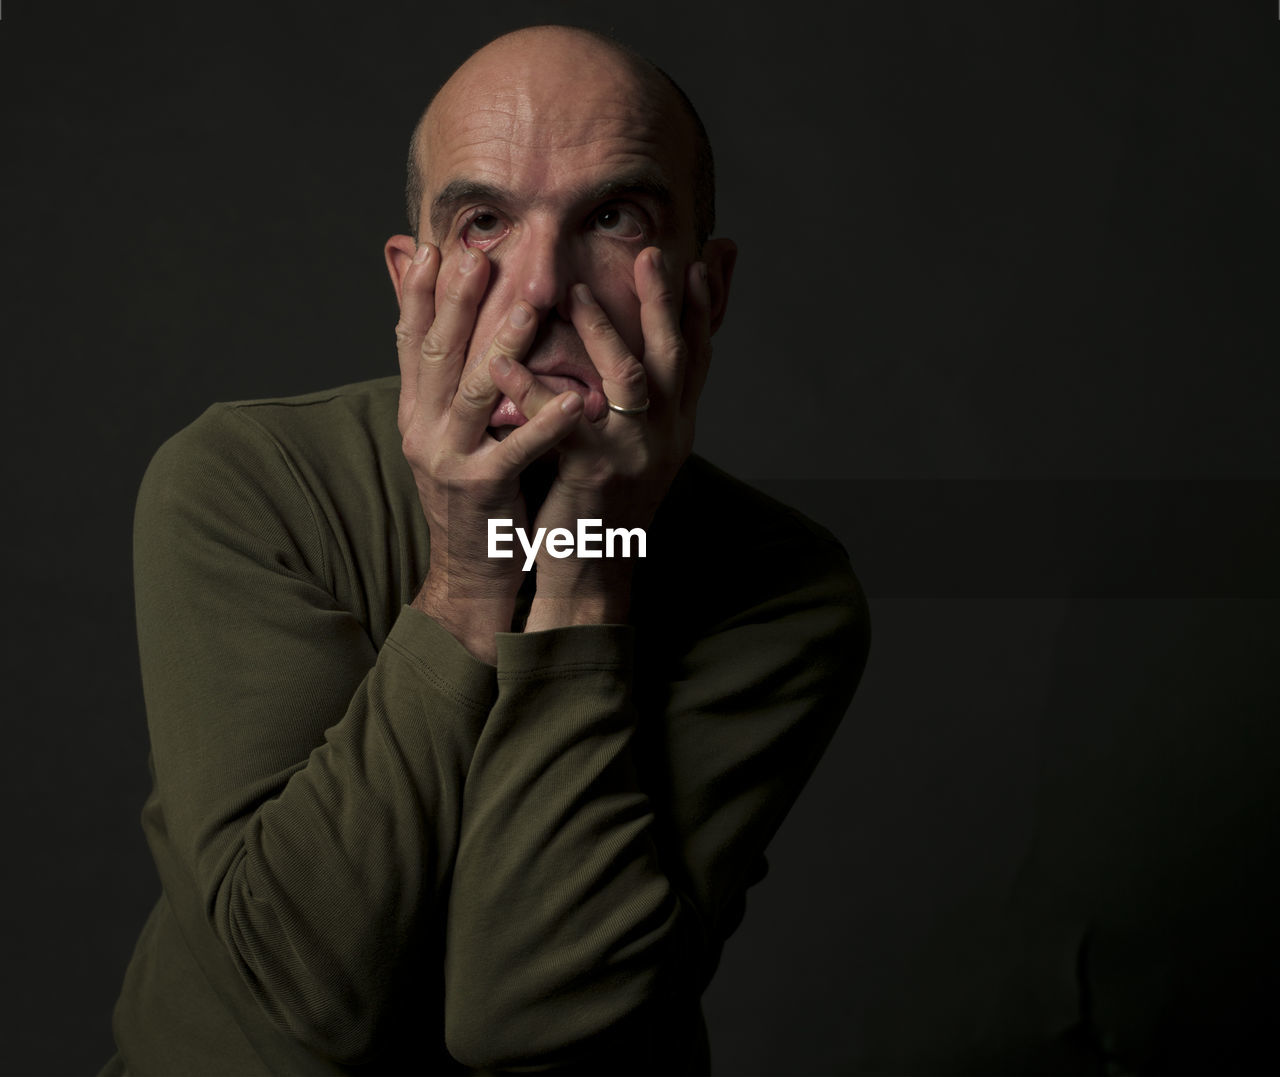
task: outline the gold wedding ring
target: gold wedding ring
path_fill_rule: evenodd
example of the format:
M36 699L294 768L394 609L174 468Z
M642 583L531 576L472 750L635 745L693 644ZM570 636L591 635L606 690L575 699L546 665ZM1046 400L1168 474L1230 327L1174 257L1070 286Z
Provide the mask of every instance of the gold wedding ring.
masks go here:
M650 402L647 398L641 405L634 407L625 407L617 404L611 401L606 397L606 402L609 410L622 415L638 415L647 411L650 406Z

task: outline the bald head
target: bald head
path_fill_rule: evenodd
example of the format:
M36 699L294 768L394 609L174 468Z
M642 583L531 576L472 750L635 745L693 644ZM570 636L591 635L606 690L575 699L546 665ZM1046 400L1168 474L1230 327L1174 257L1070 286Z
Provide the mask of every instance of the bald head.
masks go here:
M513 111L539 110L541 122L555 124L559 105L570 105L588 88L599 96L601 86L611 86L616 100L640 106L661 121L657 124L675 152L690 161L695 244L700 250L715 227L715 189L713 156L706 131L691 102L675 82L651 62L603 35L585 29L560 26L537 26L505 34L477 51L453 73L422 114L411 139L407 164L406 207L412 233L421 238L424 226L422 207L431 160L439 152L442 139L467 138L467 127L457 121L471 102L493 97L495 89L509 88ZM601 124L609 122L612 115L601 114Z

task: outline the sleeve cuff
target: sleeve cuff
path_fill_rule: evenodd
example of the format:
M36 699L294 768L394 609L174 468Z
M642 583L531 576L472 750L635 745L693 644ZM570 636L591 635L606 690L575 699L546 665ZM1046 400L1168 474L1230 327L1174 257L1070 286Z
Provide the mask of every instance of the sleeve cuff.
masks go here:
M628 625L581 625L528 633L500 633L496 636L498 681L560 676L572 672L598 670L616 671L629 676L633 665L634 629Z
M385 642L416 665L438 690L464 706L487 712L496 697L495 669L476 658L444 628L426 614L410 606L404 605Z

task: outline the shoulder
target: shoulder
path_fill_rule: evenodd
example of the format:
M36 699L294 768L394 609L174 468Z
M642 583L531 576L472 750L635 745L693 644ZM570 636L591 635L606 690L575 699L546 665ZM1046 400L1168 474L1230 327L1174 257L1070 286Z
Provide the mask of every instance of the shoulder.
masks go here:
M396 421L399 387L399 376L392 376L294 396L235 401L216 406L224 411L259 426L281 440L302 445L314 439L330 445L354 438L362 442L371 437L380 442L389 440L398 446L399 438Z
M359 471L366 477L381 459L398 459L399 437L395 419L399 379L392 377L302 395L216 403L163 444L152 459L142 489L173 492L234 481L251 486L303 486L322 477Z
M273 558L282 550L298 550L307 564L331 564L335 545L345 544L347 527L358 529L361 536L397 525L413 506L413 487L403 460L396 420L398 378L392 377L302 395L217 403L165 442L155 454L141 482L135 519L135 536L142 550L204 539L221 546L265 548Z
M368 381L301 395L214 403L196 420L167 441L156 457L177 462L190 457L204 463L223 457L231 463L245 457L280 455L301 459L339 456L353 449L371 449L400 443L395 420L399 379L394 377Z

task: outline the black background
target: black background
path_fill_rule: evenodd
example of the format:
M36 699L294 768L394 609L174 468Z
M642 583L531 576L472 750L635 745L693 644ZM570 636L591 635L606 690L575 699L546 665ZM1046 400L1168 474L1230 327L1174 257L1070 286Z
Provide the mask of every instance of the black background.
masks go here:
M707 1004L718 1072L1280 1071L1273 1003L1280 993L1276 576L1280 332L1276 323L1280 15L1273 2L897 2L752 6L681 3L134 4L7 0L0 15L0 302L5 411L5 707L4 1060L7 1072L91 1072L111 1053L109 1010L156 884L136 818L149 781L131 605L130 532L133 494L151 452L212 401L301 391L393 372L395 307L379 246L402 225L402 164L407 136L424 101L459 60L498 31L558 20L610 30L669 70L698 104L717 148L721 232L739 240L742 257L698 432L703 455L800 503L844 539L871 595L876 638L863 687L831 750L782 831Z

